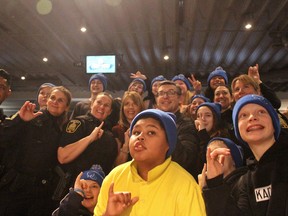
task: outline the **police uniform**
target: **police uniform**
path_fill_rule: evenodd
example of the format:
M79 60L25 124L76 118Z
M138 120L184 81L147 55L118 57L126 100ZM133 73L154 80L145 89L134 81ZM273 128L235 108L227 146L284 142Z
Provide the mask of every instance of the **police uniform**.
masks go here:
M114 164L114 162L117 156L118 150L117 144L111 132L105 129L105 124L104 127L104 132L100 139L92 142L76 159L62 167L73 175L72 180L76 178L79 173L83 170L87 170L94 164L98 164L102 167L105 174L108 174L111 170ZM102 123L89 112L87 115L79 116L74 119L69 121L65 127L60 140L60 146L64 147L81 139L91 134L94 129Z
M58 123L59 117L52 116L47 110L43 110L43 114L25 123L18 114L14 118L6 119L3 125L5 136L0 138L0 142L6 142L15 144L7 147L7 154L9 154L5 161L6 169L4 175L0 181L0 215L5 215L4 212L8 215L49 215L58 203L53 202L51 198L55 187L52 171L57 163L57 154L58 144L61 133Z

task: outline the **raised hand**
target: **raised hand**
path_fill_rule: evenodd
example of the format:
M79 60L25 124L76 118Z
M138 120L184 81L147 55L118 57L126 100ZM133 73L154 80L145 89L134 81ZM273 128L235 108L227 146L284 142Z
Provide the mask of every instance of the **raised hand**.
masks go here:
M103 132L102 126L104 125L104 122L100 122L102 123L97 127L96 126L92 132L91 132L90 136L91 136L93 141L98 140L96 139L100 139L103 134L104 130Z
M33 119L42 114L44 114L40 111L36 112L36 113L34 112L36 107L36 105L35 104L30 102L31 101L26 101L21 108L20 107L19 114L20 118L24 121L29 121Z
M206 174L208 179L214 178L215 177L224 173L223 168L225 161L225 156L231 155L230 154L230 149L226 148L220 148L214 149L211 153L211 150L208 146L206 154L207 168L207 172Z
M77 177L74 184L74 190L83 197L85 196L84 189L88 188L87 187L86 181L81 181L81 177L83 173L82 171Z
M114 184L113 182L110 186L108 196L108 201L106 211L104 215L105 216L115 216L119 215L125 210L131 206L132 206L140 199L137 197L135 197L131 199L131 193L129 192L119 192L115 193L114 190Z
M249 76L255 79L257 83L261 83L262 82L260 78L259 69L259 67L257 63L255 66L250 66L248 69L248 76Z
M143 80L146 80L148 78L146 76L139 71L135 72L137 73L132 73L130 74L130 78L136 79L134 78L139 78Z
M198 80L195 78L193 74L191 74L191 79L189 76L188 79L196 92L196 93L200 93L202 88L202 83Z
M205 185L206 187L206 179L207 165L205 162L202 170L202 173L198 175L198 182L199 186L201 189L202 190Z
M202 118L198 118L200 119L196 119L194 122L196 129L199 131L206 128L205 124Z

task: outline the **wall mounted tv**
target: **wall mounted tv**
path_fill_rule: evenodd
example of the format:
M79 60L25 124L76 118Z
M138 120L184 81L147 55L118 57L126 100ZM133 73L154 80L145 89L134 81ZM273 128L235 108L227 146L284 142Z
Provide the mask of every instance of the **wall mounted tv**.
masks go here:
M86 56L86 73L116 73L116 55L112 54L110 55L92 55Z

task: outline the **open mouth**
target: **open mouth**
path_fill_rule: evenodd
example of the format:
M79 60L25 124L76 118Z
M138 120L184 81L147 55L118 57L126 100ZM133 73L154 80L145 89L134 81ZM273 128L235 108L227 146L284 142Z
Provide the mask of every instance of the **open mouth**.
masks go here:
M137 151L141 151L145 149L145 148L142 144L141 142L136 142L134 145L134 150Z
M247 129L247 132L260 131L264 129L264 126L260 125L251 125L253 126L249 126Z

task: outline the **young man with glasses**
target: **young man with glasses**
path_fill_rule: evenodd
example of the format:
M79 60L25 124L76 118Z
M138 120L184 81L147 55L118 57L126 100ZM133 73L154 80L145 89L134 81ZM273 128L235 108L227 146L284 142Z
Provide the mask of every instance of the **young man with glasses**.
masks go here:
M199 141L197 140L196 131L194 123L191 119L184 116L180 111L180 102L181 90L179 86L172 81L165 80L167 81L162 81L159 85L156 97L157 108L163 111L168 112L174 113L176 115L177 137L177 143L176 148L172 156L172 160L178 163L192 175L197 180L197 176L200 172L199 146Z

